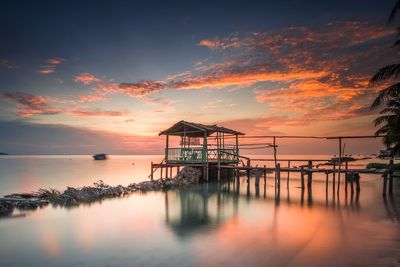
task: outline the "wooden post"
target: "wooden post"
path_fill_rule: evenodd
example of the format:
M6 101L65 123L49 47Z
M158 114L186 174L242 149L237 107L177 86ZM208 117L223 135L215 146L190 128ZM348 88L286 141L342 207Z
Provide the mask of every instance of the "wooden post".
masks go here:
M151 179L153 182L153 162L151 162Z
M301 170L301 188L304 189L305 188L304 173L304 168L302 165Z
M289 184L290 174L290 168L291 162L289 159L288 163L288 167L287 178L287 188L289 188Z
M274 155L274 159L275 171L276 169L277 161L277 157L276 142L276 137L273 137L273 143ZM275 172L275 181L276 179L277 179L276 174L276 170ZM276 180L275 182L275 186L276 184Z
M280 182L281 178L280 167L280 163L277 163L276 168L277 185L278 189L280 189Z
M236 152L237 156L240 156L239 155L239 147L238 138L238 134L235 135L236 143ZM238 157L235 159L238 160L239 160L239 157Z
M206 168L206 180L208 183L209 179L209 164L207 161Z
M329 177L329 172L327 171L325 172L326 176L326 194L328 194L328 177L329 179L328 175Z
M266 184L266 173L267 175L266 165L264 165L264 184Z
M307 171L308 179L307 186L310 187L312 186L312 162L310 159L308 162L308 173Z
M160 166L160 177L162 180L163 176L163 168L164 167Z
M335 185L336 171L336 163L337 162L333 161L333 177L332 184Z
M170 178L173 178L172 173L173 175L173 167L170 167Z
M348 161L346 161L345 164L345 192L347 192L348 182Z
M356 180L356 191L359 192L360 192L360 181L359 176Z
M249 158L247 161L247 171L246 169L247 175L247 181L249 184L250 176L250 168L251 164Z
M168 160L168 156L169 152L168 154L169 150L169 136L167 133L166 138L166 143L165 154L165 158L167 162Z
M258 187L259 187L260 173L258 169L255 176L255 186Z
M217 132L217 166L218 164L217 173L217 179L219 183L220 180L220 147L219 132Z
M342 140L339 136L339 151L338 168L338 192L340 188L340 183L341 167L342 151Z
M353 196L354 190L354 184L353 186L354 181L352 180L354 180L353 178L350 182L351 189L351 193Z
M384 173L383 176L383 196L386 196L387 186L387 173Z
M393 186L394 174L393 176L394 170L394 162L393 157L391 160L390 158L389 167L389 193L390 195L393 194Z
M166 179L168 179L168 166L166 166Z

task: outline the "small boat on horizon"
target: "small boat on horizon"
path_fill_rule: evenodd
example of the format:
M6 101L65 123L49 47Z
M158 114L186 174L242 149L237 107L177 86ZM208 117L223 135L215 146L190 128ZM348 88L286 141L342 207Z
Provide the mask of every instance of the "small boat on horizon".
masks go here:
M103 153L98 153L100 154L96 154L92 156L94 159L95 160L106 160L107 158L107 154Z

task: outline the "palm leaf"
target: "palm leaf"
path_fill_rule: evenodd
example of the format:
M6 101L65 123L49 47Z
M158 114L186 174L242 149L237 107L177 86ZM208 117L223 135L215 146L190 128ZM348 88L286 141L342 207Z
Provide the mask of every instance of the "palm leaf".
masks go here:
M381 105L383 103L387 102L391 96L392 97L398 95L400 95L400 82L398 83L396 83L380 91L378 95L371 105L371 110L375 109Z
M380 82L388 80L392 78L397 78L400 72L400 64L391 64L393 65L389 65L378 70L378 72L371 78L370 83L372 85L373 85Z
M394 21L397 11L400 9L400 0L398 1L397 2L395 6L394 6L388 19L388 23L390 23Z

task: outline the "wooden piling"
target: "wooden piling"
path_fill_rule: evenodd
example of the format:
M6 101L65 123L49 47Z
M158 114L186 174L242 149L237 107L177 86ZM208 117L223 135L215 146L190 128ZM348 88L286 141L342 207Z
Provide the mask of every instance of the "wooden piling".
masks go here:
M387 186L387 173L384 173L383 176L383 196L386 196Z
M160 179L163 179L163 168L161 165L160 170Z
M305 188L304 175L304 168L302 165L301 170L301 188L304 189Z
M249 184L250 176L250 171L251 163L249 158L247 161L247 181Z
M329 172L325 172L326 178L326 194L328 194L328 184L329 180L328 182L329 176Z
M307 170L308 179L307 186L310 187L312 186L312 162L310 159L308 162L308 172Z
M170 178L173 178L173 167L170 167Z
M388 170L389 178L389 194L393 194L393 188L394 172L394 162L393 157L391 160L390 158L389 167L389 172Z
M289 188L290 173L290 171L287 172L287 188ZM290 169L291 162L289 159L288 164L288 171Z
M153 173L154 169L153 166L153 162L151 162L151 180L153 180Z
M353 179L350 181L351 192L352 196L354 192L354 187L353 183L354 183Z
M258 170L255 176L255 186L258 187L259 187L260 178L260 174Z
M266 165L264 165L264 171L263 169L264 175L264 184L266 184L266 176L267 172L266 169Z
M340 188L340 182L341 170L342 150L342 140L341 138L337 139L339 140L339 151L338 168L338 192Z
M276 170L277 186L279 190L280 188L281 174L280 167L280 163L277 163L276 166Z
M358 179L360 178L356 179L356 190L358 194L360 191L360 179Z
M333 187L335 185L336 171L336 164L334 160L333 162L333 176L332 181Z

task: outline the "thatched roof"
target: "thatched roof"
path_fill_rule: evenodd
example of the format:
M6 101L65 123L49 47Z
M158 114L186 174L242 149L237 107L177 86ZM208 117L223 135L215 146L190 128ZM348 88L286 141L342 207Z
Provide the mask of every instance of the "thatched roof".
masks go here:
M222 133L234 135L243 135L245 134L231 129L216 125L207 125L196 123L188 122L183 120L176 123L169 128L159 133L159 135L170 135L183 136L185 127L186 127L186 136L193 137L203 137L205 132L209 136L212 134L217 132Z

